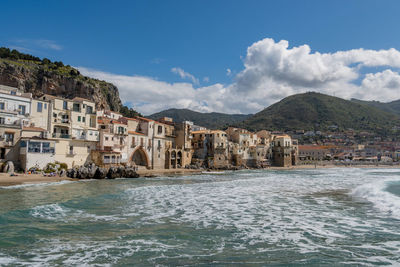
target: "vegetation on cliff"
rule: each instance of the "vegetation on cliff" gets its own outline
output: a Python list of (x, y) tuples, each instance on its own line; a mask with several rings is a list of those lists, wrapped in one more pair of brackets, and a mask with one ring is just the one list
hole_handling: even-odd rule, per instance
[(41, 59), (38, 57), (27, 54), (21, 53), (16, 50), (11, 50), (8, 48), (0, 47), (0, 84), (16, 87), (26, 92), (30, 92), (35, 96), (39, 96), (43, 94), (49, 94), (67, 98), (82, 97), (94, 101), (98, 109), (109, 109), (114, 111), (118, 111), (124, 115), (131, 117), (140, 114), (134, 110), (123, 105), (119, 97), (118, 88), (110, 83), (82, 75), (78, 70), (60, 61), (52, 61), (46, 58)]

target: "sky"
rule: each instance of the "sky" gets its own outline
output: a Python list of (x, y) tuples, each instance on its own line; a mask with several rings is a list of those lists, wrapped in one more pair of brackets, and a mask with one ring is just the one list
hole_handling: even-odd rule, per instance
[(201, 112), (254, 113), (290, 95), (311, 91), (319, 92), (348, 99), (353, 98), (386, 102), (400, 99), (400, 37), (398, 30), (400, 23), (400, 1), (374, 0), (298, 1), (236, 0), (198, 0), (88, 1), (12, 1), (4, 0), (1, 4), (0, 22), (3, 26), (0, 32), (0, 45), (56, 61), (61, 61), (79, 69), (82, 74), (110, 82), (118, 86), (122, 102), (146, 115), (170, 108), (187, 108)]

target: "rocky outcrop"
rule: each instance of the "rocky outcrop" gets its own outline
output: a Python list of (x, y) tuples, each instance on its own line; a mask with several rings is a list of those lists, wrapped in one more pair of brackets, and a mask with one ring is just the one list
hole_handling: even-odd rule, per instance
[(67, 177), (71, 178), (86, 179), (104, 179), (109, 178), (107, 179), (124, 178), (138, 178), (139, 176), (133, 168), (120, 166), (116, 167), (110, 167), (108, 170), (104, 168), (99, 167), (92, 163), (84, 166), (69, 169), (66, 173)]
[(1, 170), (5, 173), (13, 173), (15, 169), (14, 166), (13, 162), (12, 161), (8, 161), (6, 162), (5, 162), (3, 166), (3, 170)]
[(122, 104), (119, 95), (118, 88), (112, 84), (80, 75), (80, 72), (69, 66), (58, 69), (51, 69), (46, 66), (36, 62), (22, 61), (17, 61), (6, 59), (0, 59), (0, 84), (9, 86), (16, 87), (25, 92), (31, 93), (36, 97), (47, 94), (68, 98), (80, 97), (89, 99), (95, 102), (98, 109), (110, 109), (118, 112)]

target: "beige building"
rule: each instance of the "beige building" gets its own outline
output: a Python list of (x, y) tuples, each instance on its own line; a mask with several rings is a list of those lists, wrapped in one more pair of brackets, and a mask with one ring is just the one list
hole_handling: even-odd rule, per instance
[[(127, 123), (122, 120), (122, 116), (114, 116), (113, 112), (110, 112), (109, 116), (103, 116), (98, 118), (99, 136), (99, 141), (96, 150), (92, 151), (91, 157), (94, 163), (99, 166), (110, 166), (120, 164), (128, 164), (128, 130)], [(99, 111), (97, 114), (99, 115)]]
[(66, 163), (68, 167), (79, 166), (91, 161), (91, 151), (96, 149), (96, 146), (99, 139), (99, 133), (97, 127), (97, 116), (94, 102), (82, 98), (66, 99), (45, 95), (39, 99), (41, 100), (50, 102), (50, 121), (48, 122), (49, 126), (49, 138), (56, 140), (55, 147), (55, 160), (61, 162)]

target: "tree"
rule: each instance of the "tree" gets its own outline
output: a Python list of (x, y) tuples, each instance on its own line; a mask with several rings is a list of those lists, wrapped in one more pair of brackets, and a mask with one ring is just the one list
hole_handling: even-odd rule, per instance
[(139, 116), (143, 116), (141, 114), (132, 108), (130, 108), (124, 105), (121, 105), (119, 112), (125, 117), (131, 118)]
[(42, 61), (43, 64), (47, 65), (51, 63), (51, 61), (47, 58), (43, 58)]

